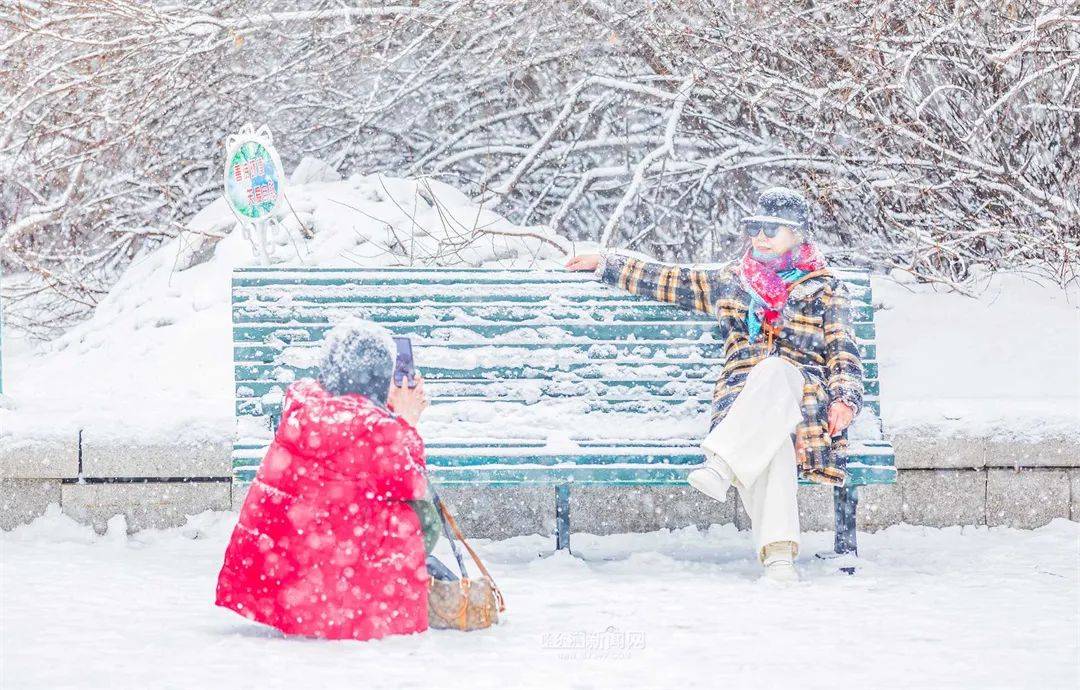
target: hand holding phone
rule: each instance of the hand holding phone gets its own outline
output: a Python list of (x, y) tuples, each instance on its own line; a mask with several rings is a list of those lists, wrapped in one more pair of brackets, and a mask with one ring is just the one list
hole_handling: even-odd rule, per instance
[[(422, 412), (428, 407), (429, 403), (424, 388), (423, 377), (418, 373), (415, 378), (416, 383), (415, 387), (391, 383), (388, 399), (388, 405), (389, 409), (406, 420), (413, 426), (417, 426)], [(407, 380), (403, 379), (402, 384)]]
[(414, 426), (418, 424), (421, 413), (429, 404), (423, 386), (423, 377), (416, 371), (410, 339), (406, 337), (394, 337), (397, 348), (397, 355), (388, 402), (389, 408)]

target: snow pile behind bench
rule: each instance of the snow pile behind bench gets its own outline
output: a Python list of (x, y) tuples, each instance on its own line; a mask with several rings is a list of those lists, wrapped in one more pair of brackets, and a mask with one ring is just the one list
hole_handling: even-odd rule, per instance
[[(96, 438), (110, 433), (119, 439), (168, 444), (193, 438), (231, 438), (233, 431), (233, 373), (230, 306), (231, 273), (235, 267), (257, 264), (251, 243), (243, 235), (222, 198), (191, 218), (188, 232), (134, 262), (89, 319), (50, 344), (33, 347), (7, 337), (6, 391), (15, 409), (0, 409), (0, 444), (15, 437), (69, 436), (71, 429), (93, 428)], [(573, 244), (542, 229), (524, 228), (472, 203), (459, 191), (438, 182), (395, 179), (376, 174), (327, 180), (336, 174), (315, 170), (324, 179), (293, 185), (288, 196), (295, 213), (284, 218), (284, 232), (270, 233), (271, 255), (282, 266), (391, 266), (415, 264), (514, 267), (555, 267)], [(311, 175), (314, 166), (305, 161), (294, 175)]]

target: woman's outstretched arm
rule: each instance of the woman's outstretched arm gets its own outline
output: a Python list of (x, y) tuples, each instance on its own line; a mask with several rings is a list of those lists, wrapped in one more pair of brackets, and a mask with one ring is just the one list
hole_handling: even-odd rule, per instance
[(567, 268), (574, 270), (593, 270), (596, 277), (600, 280), (635, 294), (670, 303), (695, 311), (711, 314), (715, 314), (715, 302), (723, 282), (721, 268), (700, 269), (634, 258), (613, 252), (607, 252), (602, 254), (588, 255), (573, 258), (567, 264)]

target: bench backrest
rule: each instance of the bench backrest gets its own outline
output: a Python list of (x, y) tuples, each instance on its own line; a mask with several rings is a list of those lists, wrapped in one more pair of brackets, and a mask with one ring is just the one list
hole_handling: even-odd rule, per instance
[[(716, 338), (718, 327), (714, 318), (630, 294), (594, 280), (590, 275), (559, 270), (378, 268), (374, 269), (252, 268), (235, 271), (232, 289), (238, 455), (254, 458), (269, 439), (278, 419), (284, 388), (294, 379), (315, 375), (315, 354), (326, 330), (350, 314), (381, 323), (394, 333), (413, 336), (417, 365), (424, 374), (432, 403), (421, 428), (445, 445), (489, 441), (493, 445), (524, 442), (549, 448), (573, 447), (578, 440), (648, 445), (667, 438), (683, 443), (707, 430), (712, 387), (723, 361), (723, 343)], [(857, 303), (856, 332), (865, 368), (867, 413), (880, 414), (877, 358), (869, 276), (865, 272), (840, 271)], [(876, 417), (868, 438), (881, 438)]]

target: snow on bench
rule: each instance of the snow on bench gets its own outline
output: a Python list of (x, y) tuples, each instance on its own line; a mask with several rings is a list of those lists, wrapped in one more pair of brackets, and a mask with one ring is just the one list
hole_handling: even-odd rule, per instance
[[(245, 268), (234, 271), (232, 287), (234, 359), (238, 432), (233, 455), (235, 481), (250, 483), (277, 424), (285, 386), (300, 377), (314, 377), (317, 350), (326, 331), (348, 315), (378, 321), (396, 335), (409, 335), (432, 403), (421, 422), (429, 465), (440, 484), (556, 485), (557, 548), (569, 546), (569, 487), (573, 484), (630, 485), (684, 484), (687, 473), (704, 460), (697, 444), (708, 428), (711, 393), (725, 356), (714, 318), (616, 289), (581, 273), (527, 269), (347, 268)], [(866, 405), (850, 432), (847, 486), (835, 488), (838, 552), (854, 551), (855, 486), (896, 481), (893, 447), (881, 437), (877, 356), (869, 276), (863, 271), (839, 271), (857, 304), (855, 330), (864, 364)]]

